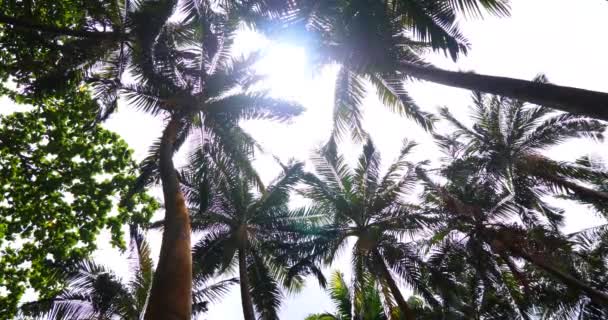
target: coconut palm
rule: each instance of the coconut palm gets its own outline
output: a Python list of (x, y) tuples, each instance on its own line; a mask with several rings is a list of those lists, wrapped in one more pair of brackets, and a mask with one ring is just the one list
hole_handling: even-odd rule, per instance
[(353, 250), (352, 266), (354, 270), (355, 288), (355, 296), (363, 288), (362, 282), (366, 273), (373, 275), (382, 288), (383, 300), (389, 311), (395, 301), (406, 318), (411, 319), (415, 316), (400, 291), (397, 279), (401, 279), (418, 291), (428, 300), (434, 302), (433, 296), (420, 285), (419, 276), (422, 263), (413, 242), (401, 242), (405, 237), (423, 229), (428, 220), (414, 206), (405, 202), (403, 198), (414, 187), (416, 179), (415, 169), (419, 164), (407, 161), (406, 157), (415, 146), (413, 142), (405, 141), (398, 160), (391, 165), (383, 176), (380, 175), (380, 156), (372, 142), (368, 140), (364, 147), (356, 168), (352, 170), (347, 166), (343, 157), (338, 155), (334, 143), (313, 159), (317, 175), (308, 174), (304, 179), (307, 186), (301, 193), (314, 202), (312, 210), (326, 215), (329, 221), (301, 238), (301, 247), (306, 261), (313, 261), (318, 264), (330, 264), (335, 258), (338, 252), (348, 245), (350, 239), (356, 239)]
[[(594, 193), (570, 193), (570, 194), (563, 196), (569, 199), (579, 201), (580, 203), (592, 205), (596, 211), (605, 216), (608, 214), (608, 200), (603, 197), (594, 196)], [(587, 156), (577, 159), (576, 164), (588, 170), (598, 172), (608, 172), (608, 166), (601, 160)], [(597, 191), (602, 195), (608, 193), (608, 176), (604, 175), (596, 175), (585, 181), (588, 186)]]
[[(108, 32), (111, 44), (94, 45), (103, 52), (67, 59), (59, 74), (78, 72), (77, 80), (85, 77), (102, 106), (99, 117), (102, 121), (115, 111), (121, 98), (129, 105), (158, 116), (163, 116), (167, 122), (161, 138), (153, 145), (149, 156), (142, 164), (143, 173), (133, 192), (158, 180), (162, 181), (166, 218), (160, 257), (152, 288), (147, 318), (164, 319), (172, 317), (190, 318), (191, 264), (189, 219), (172, 158), (191, 132), (196, 131), (205, 140), (213, 140), (222, 145), (227, 153), (247, 166), (245, 151), (249, 151), (255, 143), (238, 125), (239, 120), (257, 118), (285, 120), (300, 112), (301, 108), (296, 104), (268, 97), (266, 92), (253, 92), (248, 88), (260, 79), (249, 70), (256, 58), (232, 59), (229, 54), (234, 34), (238, 26), (238, 17), (235, 12), (241, 13), (248, 11), (229, 2), (203, 1), (160, 1), (125, 1), (119, 9), (112, 7)], [(52, 40), (66, 45), (76, 43), (82, 38), (89, 39), (89, 32), (98, 33), (95, 18), (89, 23), (65, 23), (83, 28), (87, 34), (66, 32), (63, 25), (44, 29), (37, 23), (24, 23), (4, 19), (6, 23), (17, 29), (53, 34)], [(265, 4), (250, 2), (247, 8), (265, 9)], [(39, 78), (43, 79), (47, 74), (42, 70)], [(83, 45), (82, 50), (88, 51), (89, 47)], [(11, 10), (21, 10), (10, 5)], [(181, 14), (173, 15), (178, 9)]]
[[(144, 238), (132, 241), (130, 268), (131, 275), (129, 281), (125, 281), (112, 270), (91, 260), (86, 260), (79, 263), (61, 279), (66, 283), (65, 288), (54, 297), (49, 299), (26, 303), (21, 308), (22, 314), (27, 320), (32, 318), (53, 320), (66, 319), (130, 319), (135, 320), (140, 319), (145, 310), (146, 303), (151, 286), (154, 269), (149, 247)], [(207, 282), (197, 282), (193, 290), (193, 315), (196, 316), (207, 312), (209, 302), (217, 302), (228, 292), (231, 285), (238, 283), (237, 279), (232, 278), (211, 283)]]
[(470, 16), (480, 16), (485, 12), (497, 15), (508, 15), (509, 7), (506, 1), (497, 0), (489, 1), (466, 0), (460, 1), (392, 1), (351, 0), (338, 2), (331, 1), (296, 1), (296, 11), (287, 17), (287, 23), (296, 35), (306, 34), (304, 38), (313, 53), (318, 53), (320, 63), (336, 63), (341, 66), (336, 85), (336, 103), (334, 115), (337, 131), (350, 128), (357, 137), (362, 131), (360, 124), (360, 106), (364, 91), (364, 80), (369, 80), (376, 88), (380, 97), (387, 106), (409, 116), (428, 129), (432, 124), (432, 117), (419, 109), (408, 94), (404, 81), (413, 78), (465, 89), (490, 93), (556, 108), (568, 112), (608, 120), (608, 112), (603, 106), (607, 104), (608, 94), (573, 88), (516, 79), (442, 70), (424, 62), (419, 55), (422, 49), (442, 50), (456, 60), (458, 56), (467, 52), (468, 44), (458, 27), (456, 14), (461, 13)]
[[(281, 17), (305, 27), (320, 39), (328, 59), (347, 66), (352, 57), (359, 64), (342, 74), (339, 81), (343, 90), (355, 92), (360, 81), (353, 78), (351, 73), (371, 75), (388, 72), (384, 85), (379, 85), (382, 96), (419, 120), (429, 119), (424, 113), (417, 112), (401, 81), (406, 76), (457, 87), (500, 95), (558, 108), (564, 111), (608, 120), (608, 113), (603, 106), (607, 104), (608, 94), (586, 90), (508, 78), (442, 70), (409, 58), (410, 47), (427, 46), (435, 50), (444, 50), (454, 58), (466, 52), (467, 44), (456, 23), (456, 13), (463, 12), (468, 16), (481, 16), (483, 10), (497, 15), (506, 15), (510, 11), (507, 2), (502, 0), (482, 1), (477, 0), (447, 1), (384, 1), (354, 0), (338, 2), (311, 0), (285, 1), (221, 1), (221, 3), (240, 15), (242, 20), (259, 27), (264, 26), (263, 22)], [(164, 19), (137, 20), (160, 11), (171, 12), (179, 1), (144, 1), (92, 2), (85, 8), (80, 8), (79, 3), (58, 7), (54, 1), (26, 1), (27, 6), (12, 2), (0, 7), (0, 23), (6, 36), (0, 43), (6, 43), (7, 60), (2, 63), (12, 66), (5, 73), (28, 84), (32, 77), (44, 79), (49, 68), (54, 77), (47, 77), (46, 85), (65, 82), (66, 75), (77, 73), (84, 63), (91, 64), (105, 55), (93, 43), (103, 41), (103, 50), (126, 52), (139, 24), (141, 33), (146, 32), (150, 40), (156, 38)], [(214, 1), (182, 0), (187, 17), (194, 11), (217, 6)], [(14, 47), (37, 48), (36, 52), (53, 53), (33, 55), (23, 50), (14, 51)], [(53, 57), (62, 57), (59, 72), (51, 67)], [(341, 112), (348, 112), (349, 103), (344, 101)], [(350, 109), (351, 116), (357, 116), (357, 109)], [(403, 37), (403, 33), (413, 35), (413, 40)], [(356, 95), (346, 99), (356, 103)], [(142, 10), (145, 6), (153, 10)], [(341, 114), (342, 119), (350, 118)]]
[[(516, 204), (509, 203), (509, 198), (499, 192), (489, 184), (470, 177), (450, 180), (446, 186), (440, 186), (431, 181), (423, 172), (418, 173), (426, 182), (426, 198), (427, 212), (437, 214), (437, 219), (442, 224), (434, 229), (434, 236), (429, 240), (430, 252), (428, 264), (440, 274), (447, 274), (454, 278), (454, 285), (441, 287), (442, 279), (436, 279), (433, 273), (424, 278), (429, 282), (428, 286), (435, 288), (443, 303), (443, 313), (449, 314), (456, 319), (529, 319), (530, 299), (527, 283), (522, 277), (523, 273), (510, 255), (493, 245), (492, 230), (503, 228), (507, 230), (511, 227), (520, 232), (521, 230), (508, 224), (516, 210)], [(467, 212), (465, 216), (453, 212)]]
[(486, 281), (482, 284), (495, 291), (492, 287), (497, 284), (518, 309), (519, 317), (526, 318), (530, 306), (524, 297), (530, 294), (528, 275), (521, 270), (516, 262), (522, 260), (535, 270), (539, 270), (550, 277), (598, 304), (605, 306), (608, 302), (608, 295), (596, 286), (585, 281), (577, 272), (573, 260), (573, 243), (557, 230), (543, 225), (539, 219), (533, 224), (523, 223), (519, 215), (522, 210), (527, 210), (529, 215), (542, 216), (544, 213), (528, 209), (519, 204), (508, 188), (499, 189), (491, 179), (487, 179), (474, 168), (466, 174), (446, 170), (448, 181), (443, 185), (436, 183), (419, 169), (419, 175), (425, 182), (427, 211), (437, 213), (437, 218), (443, 225), (435, 229), (436, 235), (432, 242), (438, 247), (436, 256), (431, 258), (429, 263), (433, 266), (442, 265), (449, 253), (457, 253), (463, 256), (467, 265), (475, 270), (479, 278)]
[[(201, 141), (212, 140), (234, 158), (239, 159), (247, 166), (244, 150), (250, 150), (255, 144), (252, 138), (239, 127), (239, 121), (245, 119), (270, 119), (285, 120), (302, 111), (298, 104), (268, 97), (266, 92), (260, 91), (252, 92), (249, 88), (260, 79), (248, 69), (256, 61), (254, 56), (242, 59), (232, 59), (228, 53), (237, 26), (235, 18), (228, 11), (217, 8), (194, 6), (178, 21), (169, 20), (175, 8), (170, 1), (145, 1), (132, 15), (134, 21), (146, 21), (146, 24), (133, 23), (134, 42), (129, 46), (128, 54), (115, 53), (116, 63), (105, 68), (94, 85), (100, 100), (106, 102), (107, 114), (115, 107), (118, 97), (124, 97), (128, 104), (153, 114), (164, 116), (167, 122), (160, 139), (153, 145), (149, 156), (142, 165), (143, 174), (138, 183), (139, 187), (158, 180), (162, 182), (165, 210), (164, 229), (158, 265), (152, 288), (147, 317), (163, 319), (178, 315), (182, 318), (190, 318), (191, 268), (190, 224), (185, 200), (180, 188), (178, 175), (172, 160), (173, 155), (193, 131), (201, 136)], [(135, 79), (131, 82), (120, 75), (127, 69)]]
[[(563, 219), (561, 210), (554, 208), (541, 199), (543, 196), (571, 194), (579, 198), (601, 202), (608, 202), (608, 193), (586, 185), (606, 175), (602, 170), (575, 163), (552, 160), (543, 154), (548, 149), (573, 138), (592, 138), (601, 141), (607, 124), (580, 115), (555, 112), (551, 109), (540, 106), (533, 106), (517, 100), (474, 93), (473, 98), (472, 117), (473, 123), (470, 127), (459, 121), (444, 107), (440, 114), (457, 130), (449, 137), (436, 136), (441, 145), (454, 149), (458, 154), (450, 170), (466, 172), (465, 167), (474, 167), (485, 172), (488, 178), (506, 186), (515, 197), (517, 202), (527, 208), (544, 212), (551, 222), (559, 224)], [(520, 213), (525, 222), (530, 223), (535, 219), (524, 210)], [(544, 77), (539, 77), (536, 82), (545, 82)]]
[[(541, 271), (528, 268), (532, 290), (535, 294), (534, 305), (539, 319), (602, 319), (608, 317), (608, 306), (600, 304), (590, 299), (584, 294), (552, 279)], [(568, 235), (569, 239), (575, 244), (572, 259), (578, 276), (603, 291), (608, 291), (606, 273), (607, 275), (606, 253), (607, 225), (602, 225), (586, 229)]]
[(197, 153), (193, 159), (192, 168), (181, 175), (192, 217), (191, 222), (193, 232), (202, 236), (201, 240), (194, 246), (193, 253), (195, 277), (205, 277), (217, 271), (221, 273), (229, 273), (236, 268), (239, 274), (241, 298), (244, 318), (250, 320), (258, 318), (265, 319), (278, 319), (277, 312), (282, 300), (282, 289), (297, 290), (302, 284), (302, 278), (296, 275), (288, 281), (287, 276), (288, 264), (278, 254), (282, 242), (293, 241), (298, 236), (298, 224), (307, 222), (309, 212), (304, 210), (292, 210), (288, 209), (289, 193), (302, 176), (303, 163), (290, 163), (283, 167), (283, 172), (266, 187), (260, 185), (258, 180), (252, 178), (234, 165), (233, 161), (222, 153), (214, 145), (209, 145), (207, 154)]
[(467, 251), (466, 243), (461, 243), (457, 241), (451, 241), (438, 236), (433, 240), (438, 243), (433, 249), (427, 262), (436, 270), (447, 275), (452, 278), (454, 284), (446, 288), (441, 287), (441, 283), (435, 284), (436, 280), (431, 274), (424, 277), (428, 282), (428, 286), (437, 288), (434, 292), (441, 298), (442, 304), (440, 308), (434, 308), (431, 313), (446, 319), (529, 319), (530, 308), (532, 304), (530, 296), (526, 296), (526, 292), (520, 288), (516, 277), (501, 260), (493, 261), (488, 260), (488, 256), (483, 253), (479, 255), (479, 260)]
[[(336, 313), (332, 314), (331, 313), (313, 314), (309, 315), (305, 320), (351, 320), (352, 316), (353, 300), (356, 310), (354, 313), (362, 316), (362, 319), (377, 320), (385, 320), (389, 319), (385, 312), (378, 289), (373, 279), (370, 275), (366, 275), (363, 283), (364, 287), (359, 290), (359, 296), (354, 296), (352, 288), (346, 281), (343, 274), (338, 271), (334, 271), (331, 277), (329, 284), (328, 292), (336, 307)], [(398, 309), (394, 311), (398, 314)]]
[[(332, 301), (336, 307), (336, 313), (324, 313), (312, 314), (306, 317), (305, 320), (348, 320), (352, 319), (352, 315), (353, 301), (355, 310), (354, 314), (361, 315), (361, 319), (379, 320), (396, 319), (400, 319), (400, 312), (398, 308), (394, 308), (391, 310), (385, 310), (381, 299), (381, 295), (377, 284), (371, 275), (365, 275), (363, 283), (363, 287), (359, 292), (359, 296), (354, 296), (353, 290), (353, 286), (348, 284), (341, 272), (335, 271), (332, 275), (329, 285), (328, 292)], [(436, 319), (442, 315), (425, 307), (421, 299), (415, 296), (411, 296), (407, 302), (416, 313), (417, 319)]]
[[(94, 0), (84, 2), (71, 0), (56, 1), (52, 0), (33, 0), (24, 2), (3, 2), (0, 6), (0, 47), (3, 53), (0, 60), (5, 67), (0, 72), (0, 76), (4, 79), (10, 78), (22, 88), (23, 93), (34, 95), (47, 94), (61, 94), (66, 90), (72, 90), (84, 81), (99, 81), (97, 73), (100, 69), (113, 68), (119, 70), (115, 74), (118, 80), (128, 68), (130, 54), (155, 56), (155, 49), (150, 46), (164, 29), (168, 17), (179, 11), (179, 16), (193, 23), (186, 28), (169, 29), (169, 35), (178, 37), (194, 31), (199, 23), (193, 20), (199, 13), (213, 8), (231, 12), (238, 12), (239, 18), (254, 25), (267, 15), (274, 16), (285, 13), (290, 7), (287, 2), (262, 0), (258, 1), (174, 0), (116, 0), (112, 1)], [(202, 21), (205, 28), (214, 25), (214, 20)], [(148, 45), (139, 47), (143, 38)]]

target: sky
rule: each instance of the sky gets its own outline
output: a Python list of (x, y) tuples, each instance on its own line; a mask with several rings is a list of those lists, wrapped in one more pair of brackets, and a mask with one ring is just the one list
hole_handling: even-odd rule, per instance
[[(604, 0), (512, 0), (511, 17), (461, 21), (462, 30), (472, 45), (470, 52), (456, 63), (440, 54), (429, 53), (427, 59), (442, 68), (526, 79), (530, 79), (539, 73), (545, 73), (552, 83), (599, 91), (608, 92), (608, 82), (605, 77), (608, 72), (608, 45), (605, 40), (608, 23), (608, 2)], [(282, 44), (271, 44), (251, 32), (243, 32), (237, 39), (238, 51), (261, 46), (267, 50), (267, 56), (258, 67), (259, 71), (268, 75), (273, 95), (296, 100), (306, 108), (305, 113), (290, 123), (284, 124), (261, 121), (250, 121), (242, 124), (262, 145), (267, 153), (259, 157), (255, 164), (263, 179), (269, 182), (281, 169), (272, 161), (272, 154), (284, 161), (290, 158), (306, 160), (314, 149), (326, 141), (331, 129), (331, 117), (336, 67), (328, 67), (322, 70), (312, 70), (307, 63), (306, 49)], [(417, 160), (428, 159), (436, 161), (440, 154), (428, 135), (413, 122), (388, 111), (370, 90), (364, 104), (364, 124), (378, 148), (386, 166), (396, 157), (404, 137), (421, 143), (413, 157)], [(119, 111), (105, 123), (106, 128), (119, 133), (135, 151), (136, 160), (141, 160), (147, 153), (147, 148), (160, 134), (163, 121), (121, 105)], [(409, 92), (424, 110), (436, 112), (438, 107), (446, 106), (460, 119), (466, 122), (470, 103), (470, 92), (424, 82), (408, 83)], [(333, 311), (333, 306), (326, 293), (312, 279), (298, 295), (287, 295), (280, 310), (281, 319), (303, 319), (310, 313)], [(558, 160), (573, 160), (583, 155), (594, 155), (608, 160), (608, 144), (578, 140), (563, 144), (549, 151), (549, 155)], [(602, 223), (601, 219), (582, 206), (558, 201), (568, 212), (564, 232), (570, 232)], [(210, 305), (210, 311), (201, 319), (243, 319), (237, 285), (221, 303)], [(102, 240), (94, 258), (116, 270), (120, 274), (126, 275), (128, 268), (127, 260)], [(346, 141), (340, 149), (353, 163), (361, 149), (360, 145)], [(339, 269), (349, 276), (348, 257), (345, 253), (330, 270)], [(152, 234), (150, 238), (156, 259), (160, 243), (159, 236)], [(177, 155), (176, 164), (183, 163), (183, 156)], [(154, 194), (160, 198), (160, 193), (155, 190)], [(439, 127), (446, 131), (451, 128)]]

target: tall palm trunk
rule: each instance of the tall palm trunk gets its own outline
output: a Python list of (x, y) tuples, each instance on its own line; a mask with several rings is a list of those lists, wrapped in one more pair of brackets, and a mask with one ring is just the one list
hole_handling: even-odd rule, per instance
[(608, 306), (608, 294), (595, 289), (585, 282), (558, 268), (538, 255), (530, 254), (518, 248), (512, 248), (511, 250), (525, 260), (535, 266), (545, 271), (563, 283), (573, 288), (575, 288), (587, 294), (590, 299), (595, 303), (601, 305)]
[(178, 177), (172, 161), (174, 146), (180, 124), (180, 117), (173, 116), (162, 134), (160, 149), (160, 174), (162, 183), (165, 207), (164, 229), (158, 265), (154, 277), (145, 317), (146, 320), (186, 320), (191, 318), (192, 267), (190, 237), (190, 222), (184, 196), (180, 190)]
[(455, 87), (499, 95), (526, 101), (572, 113), (585, 115), (591, 117), (608, 121), (608, 93), (599, 92), (581, 89), (510, 78), (475, 74), (471, 73), (449, 71), (432, 67), (426, 67), (407, 62), (401, 62), (399, 71), (419, 79)]
[(247, 272), (246, 254), (246, 250), (245, 246), (241, 246), (238, 253), (239, 265), (239, 277), (241, 296), (242, 305), (244, 320), (255, 320), (255, 315), (249, 284)]
[(0, 14), (0, 24), (8, 24), (19, 28), (28, 29), (45, 33), (69, 36), (85, 38), (106, 39), (110, 39), (116, 37), (119, 33), (113, 32), (79, 30), (42, 24), (25, 19), (20, 19)]
[(380, 268), (381, 275), (388, 285), (392, 295), (395, 299), (400, 310), (403, 318), (407, 320), (415, 320), (415, 317), (413, 311), (409, 306), (405, 300), (392, 276), (383, 258), (379, 253), (377, 249), (374, 249), (373, 252)]

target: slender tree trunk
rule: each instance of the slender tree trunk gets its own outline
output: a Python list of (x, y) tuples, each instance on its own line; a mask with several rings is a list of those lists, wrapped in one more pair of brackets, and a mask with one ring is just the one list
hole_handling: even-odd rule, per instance
[(561, 270), (537, 255), (529, 254), (521, 250), (517, 249), (512, 251), (523, 258), (526, 261), (550, 274), (557, 279), (567, 285), (582, 291), (595, 303), (601, 305), (608, 306), (608, 294), (595, 289), (585, 282), (575, 277), (568, 273)]
[(591, 117), (608, 121), (608, 93), (599, 92), (576, 88), (534, 82), (517, 79), (443, 70), (433, 67), (426, 67), (402, 61), (399, 71), (416, 78), (449, 86), (494, 94), (526, 101), (537, 104), (558, 109), (567, 112), (585, 115)]
[(164, 229), (158, 265), (155, 273), (145, 316), (145, 320), (187, 320), (191, 319), (192, 287), (192, 265), (190, 239), (190, 222), (184, 197), (180, 189), (178, 177), (172, 161), (174, 146), (180, 123), (179, 117), (173, 117), (169, 122), (163, 133), (160, 149), (160, 173), (165, 204), (165, 210)]
[(117, 37), (117, 32), (90, 31), (86, 30), (75, 30), (68, 28), (59, 27), (41, 24), (25, 19), (20, 19), (0, 14), (0, 24), (8, 24), (20, 28), (38, 31), (46, 33), (53, 34), (85, 38), (106, 39)]
[(375, 248), (373, 252), (375, 255), (381, 270), (381, 275), (387, 283), (392, 294), (395, 299), (400, 310), (403, 318), (407, 320), (415, 320), (415, 317), (413, 311), (409, 306), (405, 300), (392, 276), (384, 260)]
[(238, 252), (239, 266), (239, 277), (241, 296), (242, 305), (244, 320), (255, 320), (255, 315), (249, 284), (247, 272), (246, 253), (246, 248), (242, 245)]

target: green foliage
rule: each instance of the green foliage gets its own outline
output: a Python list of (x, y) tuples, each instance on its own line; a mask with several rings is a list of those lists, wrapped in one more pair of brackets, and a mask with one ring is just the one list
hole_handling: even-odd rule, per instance
[(246, 268), (247, 279), (241, 281), (248, 284), (252, 301), (259, 315), (264, 319), (277, 319), (277, 313), (283, 294), (281, 288), (296, 292), (302, 284), (302, 278), (298, 275), (287, 276), (290, 260), (283, 255), (287, 245), (298, 237), (300, 230), (310, 223), (311, 218), (308, 211), (288, 209), (289, 193), (302, 177), (303, 163), (290, 163), (284, 167), (284, 172), (266, 187), (257, 184), (256, 179), (238, 168), (232, 159), (211, 144), (205, 148), (206, 153), (198, 152), (189, 169), (182, 174), (184, 186), (192, 219), (192, 231), (202, 235), (201, 240), (195, 244), (193, 251), (193, 267), (195, 279), (204, 279), (218, 271), (224, 273), (230, 272), (236, 267), (238, 256), (245, 255), (245, 264), (236, 268)]
[[(20, 309), (22, 317), (32, 317), (57, 320), (80, 319), (112, 319), (117, 317), (127, 320), (139, 320), (143, 314), (152, 282), (154, 269), (149, 246), (143, 235), (139, 234), (131, 241), (130, 260), (130, 274), (127, 282), (107, 267), (88, 260), (81, 261), (60, 274), (54, 280), (67, 285), (57, 294), (48, 298), (26, 303)], [(229, 286), (239, 282), (235, 279), (226, 279), (209, 285), (203, 281), (195, 284), (193, 293), (194, 317), (207, 311), (207, 304), (211, 301), (217, 301), (228, 292)]]
[(17, 303), (27, 286), (43, 294), (50, 294), (59, 287), (52, 279), (56, 272), (65, 266), (85, 258), (95, 249), (100, 231), (105, 228), (110, 230), (113, 245), (124, 247), (122, 236), (122, 226), (129, 221), (146, 222), (159, 206), (146, 194), (137, 194), (119, 207), (117, 203), (134, 181), (137, 173), (131, 157), (132, 152), (120, 137), (98, 126), (90, 126), (95, 119), (96, 103), (85, 93), (72, 93), (61, 98), (48, 98), (39, 102), (32, 111), (16, 113), (0, 117), (0, 184), (2, 188), (0, 195), (0, 286), (4, 291), (0, 296), (0, 313), (5, 315), (14, 313)]
[[(561, 233), (557, 227), (561, 222), (563, 211), (548, 205), (542, 197), (549, 195), (560, 195), (595, 205), (600, 213), (605, 207), (605, 195), (602, 187), (605, 174), (600, 165), (591, 165), (589, 159), (581, 159), (578, 163), (558, 162), (543, 155), (545, 149), (569, 139), (583, 137), (601, 139), (606, 126), (602, 122), (571, 114), (554, 114), (551, 109), (527, 105), (519, 101), (474, 93), (473, 124), (470, 128), (459, 121), (445, 108), (441, 113), (457, 130), (451, 135), (435, 137), (438, 144), (446, 153), (445, 164), (438, 172), (445, 183), (437, 183), (420, 169), (419, 174), (425, 184), (425, 197), (426, 211), (437, 215), (438, 224), (433, 228), (434, 236), (428, 242), (430, 253), (429, 262), (431, 272), (424, 276), (430, 287), (443, 289), (436, 291), (447, 307), (445, 313), (466, 318), (514, 318), (529, 319), (540, 310), (540, 315), (552, 319), (564, 319), (581, 316), (591, 319), (601, 318), (605, 312), (602, 300), (598, 299), (596, 292), (606, 292), (602, 275), (604, 264), (602, 240), (606, 233), (599, 229), (592, 233), (595, 238), (569, 237)], [(444, 275), (448, 275), (458, 280), (446, 288)]]
[(328, 291), (331, 299), (334, 303), (337, 310), (336, 314), (332, 314), (326, 313), (309, 315), (306, 320), (352, 320), (352, 302), (355, 301), (355, 314), (362, 316), (362, 319), (377, 320), (384, 320), (388, 319), (383, 308), (380, 294), (372, 277), (368, 275), (365, 277), (364, 286), (360, 291), (358, 296), (355, 296), (351, 287), (345, 280), (342, 273), (335, 271), (332, 275), (329, 285)]
[[(423, 258), (418, 254), (415, 242), (402, 242), (408, 237), (421, 231), (433, 222), (424, 215), (417, 206), (404, 201), (404, 196), (413, 191), (417, 177), (416, 170), (423, 164), (407, 161), (407, 157), (416, 144), (406, 140), (398, 158), (382, 176), (380, 169), (380, 156), (373, 143), (368, 140), (354, 170), (347, 166), (343, 157), (337, 154), (336, 146), (331, 144), (313, 159), (317, 175), (307, 174), (304, 179), (306, 187), (301, 193), (315, 202), (310, 210), (326, 216), (325, 220), (301, 240), (301, 256), (320, 265), (329, 265), (346, 246), (349, 237), (356, 240), (352, 253), (352, 265), (354, 272), (354, 296), (363, 295), (368, 273), (382, 288), (384, 307), (390, 310), (394, 308), (396, 299), (402, 299), (400, 292), (395, 292), (389, 283), (394, 283), (392, 272), (415, 290), (424, 295), (427, 300), (434, 301), (434, 298), (420, 280), (420, 273), (424, 266)], [(363, 313), (368, 311), (361, 309)]]
[[(402, 295), (394, 282), (400, 280), (420, 294), (404, 304), (420, 319), (530, 319), (537, 310), (543, 318), (603, 319), (608, 313), (593, 291), (606, 292), (606, 226), (570, 235), (560, 233), (564, 210), (550, 206), (543, 198), (555, 195), (589, 204), (606, 216), (608, 206), (607, 169), (585, 158), (575, 163), (555, 161), (543, 155), (544, 150), (572, 138), (602, 139), (607, 124), (578, 115), (563, 114), (508, 98), (473, 94), (474, 125), (468, 128), (445, 108), (440, 115), (457, 129), (448, 136), (434, 135), (439, 146), (446, 151), (446, 165), (431, 171), (422, 170), (426, 163), (412, 163), (406, 159), (415, 144), (406, 141), (396, 162), (381, 175), (380, 156), (363, 127), (362, 110), (367, 84), (371, 83), (385, 106), (432, 131), (436, 118), (421, 109), (408, 93), (404, 64), (433, 68), (421, 58), (428, 50), (441, 51), (455, 60), (470, 48), (458, 25), (457, 13), (478, 17), (483, 13), (506, 15), (510, 10), (505, 0), (441, 0), (245, 1), (165, 0), (130, 1), (32, 0), (0, 2), (0, 77), (2, 92), (19, 102), (36, 105), (33, 111), (0, 117), (0, 315), (13, 315), (26, 287), (41, 294), (40, 301), (26, 305), (23, 312), (44, 313), (53, 317), (139, 318), (152, 283), (153, 268), (148, 249), (132, 229), (138, 259), (132, 280), (126, 284), (106, 269), (88, 260), (102, 229), (109, 228), (113, 245), (124, 248), (121, 232), (126, 223), (144, 227), (158, 205), (140, 190), (159, 180), (160, 143), (155, 143), (137, 173), (125, 142), (94, 124), (117, 110), (119, 98), (134, 108), (179, 122), (172, 151), (177, 151), (193, 133), (200, 138), (188, 166), (179, 176), (192, 218), (192, 230), (202, 237), (194, 248), (193, 313), (206, 311), (209, 301), (222, 295), (235, 280), (206, 287), (209, 277), (234, 270), (238, 256), (246, 291), (262, 319), (276, 319), (284, 290), (298, 291), (305, 275), (314, 275), (325, 285), (321, 267), (331, 264), (352, 238), (356, 239), (352, 263), (355, 281), (349, 286), (340, 274), (333, 275), (329, 291), (338, 308), (337, 314), (310, 315), (309, 319), (397, 319), (407, 314), (395, 307)], [(243, 119), (289, 120), (303, 110), (295, 103), (269, 97), (268, 91), (252, 91), (262, 78), (251, 71), (257, 55), (237, 59), (229, 55), (240, 22), (268, 31), (268, 23), (281, 21), (281, 35), (302, 31), (319, 64), (340, 64), (335, 93), (334, 128), (330, 141), (314, 160), (316, 175), (303, 172), (303, 163), (289, 163), (277, 179), (265, 187), (251, 163), (253, 150), (260, 147), (238, 124)], [(348, 132), (357, 141), (367, 141), (354, 169), (337, 152), (336, 142)], [(309, 207), (292, 210), (288, 205), (291, 192), (300, 181), (307, 185), (300, 193), (315, 202)], [(421, 179), (425, 186), (424, 199), (418, 206), (406, 201)], [(82, 92), (74, 93), (74, 88), (91, 89), (101, 108)]]
[(340, 139), (348, 130), (357, 141), (365, 141), (365, 131), (362, 125), (362, 102), (366, 91), (364, 86), (367, 80), (374, 86), (379, 97), (387, 108), (401, 115), (405, 115), (429, 131), (433, 128), (435, 117), (419, 107), (409, 94), (404, 82), (409, 76), (399, 71), (402, 62), (425, 66), (431, 66), (422, 59), (422, 53), (430, 50), (441, 51), (455, 60), (461, 55), (466, 53), (470, 45), (458, 28), (457, 13), (464, 12), (471, 16), (479, 16), (482, 12), (500, 15), (509, 15), (509, 6), (506, 1), (500, 0), (479, 1), (475, 0), (444, 1), (440, 0), (422, 1), (397, 1), (389, 0), (377, 1), (361, 0), (331, 1), (313, 0), (309, 1), (295, 1), (291, 14), (280, 17), (282, 32), (274, 31), (273, 35), (300, 38), (315, 56), (316, 62), (320, 64), (338, 63), (341, 68), (336, 81), (334, 112), (334, 131), (331, 139)]
[(3, 87), (9, 78), (20, 86), (24, 93), (38, 95), (45, 93), (63, 94), (72, 85), (78, 85), (78, 81), (82, 80), (85, 71), (103, 57), (105, 53), (118, 47), (118, 35), (116, 31), (120, 30), (122, 22), (121, 1), (108, 1), (98, 0), (92, 1), (72, 0), (64, 1), (42, 0), (33, 0), (29, 1), (1, 1), (0, 6), (0, 77)]
[(505, 184), (518, 203), (529, 210), (520, 210), (519, 214), (524, 223), (531, 225), (538, 224), (543, 218), (532, 214), (541, 212), (554, 226), (559, 226), (563, 221), (563, 211), (550, 205), (542, 197), (549, 195), (561, 195), (598, 205), (605, 204), (608, 200), (608, 194), (599, 189), (588, 188), (587, 184), (599, 184), (606, 174), (599, 168), (594, 168), (584, 161), (577, 163), (555, 161), (543, 155), (544, 151), (563, 142), (577, 138), (590, 138), (601, 141), (607, 126), (604, 122), (573, 114), (559, 113), (546, 107), (529, 105), (521, 101), (478, 93), (473, 93), (472, 118), (473, 124), (470, 128), (458, 120), (445, 108), (441, 110), (441, 114), (456, 130), (451, 137), (435, 136), (439, 143), (449, 156), (449, 164), (443, 169), (450, 178), (457, 179), (459, 175), (465, 178), (470, 176), (470, 170), (478, 171), (482, 169), (488, 180), (492, 180), (499, 189)]

